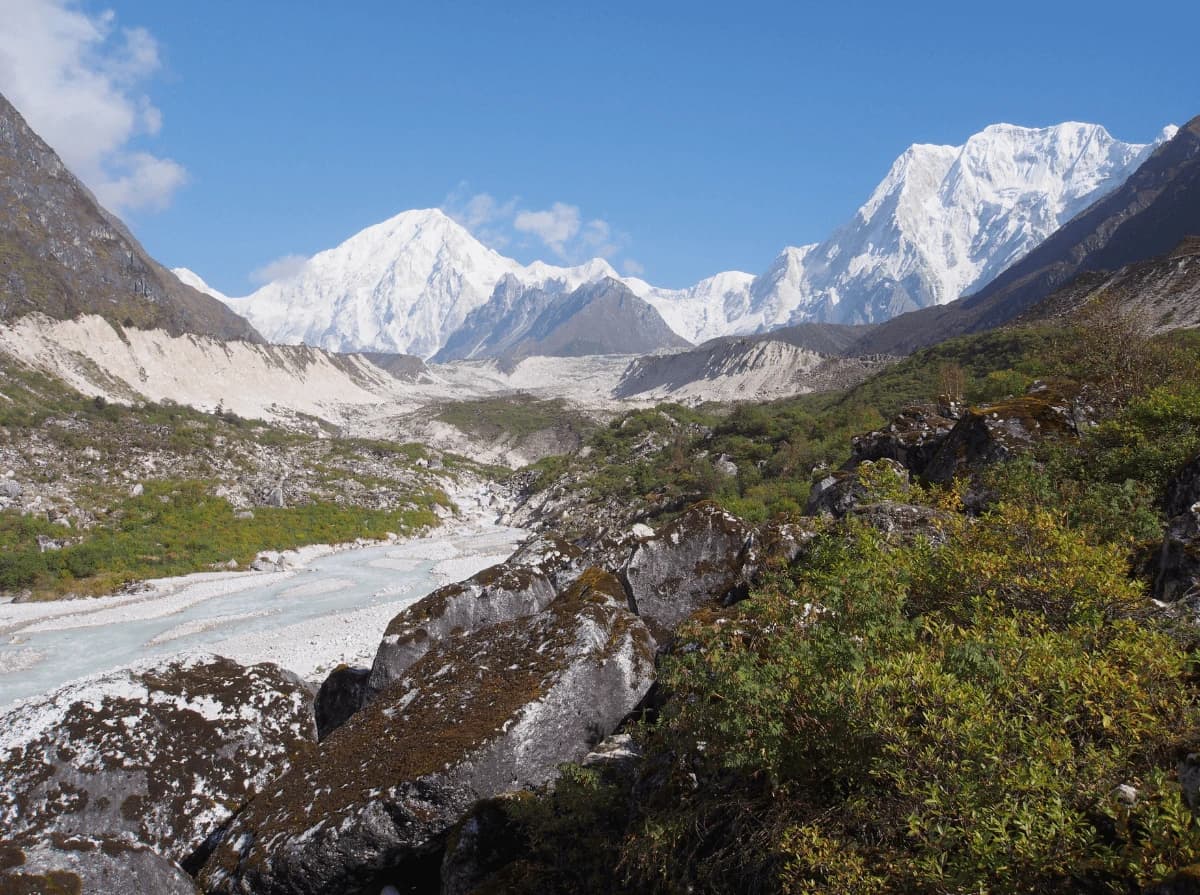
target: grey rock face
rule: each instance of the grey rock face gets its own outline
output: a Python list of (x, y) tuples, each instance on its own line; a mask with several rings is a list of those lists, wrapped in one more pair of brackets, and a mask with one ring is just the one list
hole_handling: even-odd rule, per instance
[(198, 877), (210, 893), (254, 892), (258, 895), (350, 895), (403, 874), (405, 865), (437, 852), (446, 833), (475, 802), (516, 788), (542, 785), (554, 777), (560, 763), (579, 759), (618, 724), (650, 688), (654, 672), (654, 641), (641, 621), (627, 611), (621, 585), (611, 574), (589, 569), (542, 613), (438, 643), (378, 698), (331, 735), (239, 814)]
[(746, 548), (751, 533), (742, 521), (711, 503), (700, 503), (659, 531), (656, 538), (638, 543), (623, 572), (635, 611), (645, 620), (660, 641), (700, 606), (717, 603), (742, 582)]
[(1172, 602), (1197, 596), (1200, 591), (1200, 457), (1196, 457), (1183, 467), (1168, 486), (1164, 508), (1168, 521), (1163, 544), (1158, 557), (1153, 592), (1158, 599)]
[(20, 498), (23, 492), (21, 485), (17, 482), (11, 479), (2, 479), (0, 482), (0, 498), (4, 498), (12, 500)]
[(224, 658), (211, 657), (120, 671), (68, 685), (39, 700), (24, 703), (0, 718), (0, 825), (9, 835), (42, 841), (57, 835), (111, 835), (129, 843), (142, 843), (171, 859), (183, 862), (249, 798), (313, 744), (314, 734), (310, 693), (302, 681), (272, 665), (244, 667)]
[(54, 841), (0, 841), (0, 893), (70, 893), (80, 895), (195, 895), (197, 890), (192, 880), (175, 864), (160, 857), (149, 850), (111, 837), (77, 837), (64, 835), (55, 837)]
[(367, 685), (366, 699), (370, 700), (399, 678), (431, 649), (457, 633), (468, 634), (514, 619), (535, 615), (547, 607), (555, 598), (555, 590), (548, 576), (535, 567), (506, 563), (486, 569), (464, 582), (444, 586), (404, 610), (389, 623), (376, 654)]
[(450, 836), (441, 866), (441, 895), (471, 895), (493, 880), (493, 875), (525, 852), (527, 845), (512, 823), (506, 810), (506, 798), (502, 796), (477, 803), (456, 827)]

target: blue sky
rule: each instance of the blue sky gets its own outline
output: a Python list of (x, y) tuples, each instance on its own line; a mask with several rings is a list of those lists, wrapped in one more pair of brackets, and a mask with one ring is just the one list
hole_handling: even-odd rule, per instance
[[(0, 86), (34, 122), (42, 115), (55, 145), (103, 198), (117, 205), (151, 253), (169, 265), (189, 265), (221, 290), (240, 296), (253, 288), (251, 275), (283, 256), (309, 255), (403, 209), (451, 204), (499, 249), (521, 260), (575, 261), (597, 249), (658, 285), (681, 286), (726, 268), (761, 272), (784, 245), (817, 241), (850, 216), (906, 145), (915, 142), (958, 143), (990, 122), (1046, 125), (1069, 119), (1102, 123), (1121, 140), (1147, 141), (1165, 125), (1200, 113), (1200, 75), (1189, 47), (1200, 23), (1200, 3), (873, 3), (440, 3), (109, 0), (0, 0), (0, 12), (21, 12), (27, 24), (0, 14)], [(90, 99), (76, 120), (54, 123), (38, 108), (67, 109), (54, 92), (80, 72), (108, 78), (103, 101), (126, 102), (131, 113), (92, 138), (85, 112), (104, 104)], [(51, 17), (52, 64), (4, 65), (5, 45), (18, 54), (42, 13)], [(77, 34), (80, 18), (96, 27), (92, 36)]]

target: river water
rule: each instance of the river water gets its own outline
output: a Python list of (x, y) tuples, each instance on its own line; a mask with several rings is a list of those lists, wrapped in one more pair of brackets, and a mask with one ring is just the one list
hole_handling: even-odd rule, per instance
[(314, 681), (341, 661), (367, 665), (390, 618), (443, 583), (460, 580), (509, 556), (524, 532), (495, 525), (477, 525), (429, 537), (311, 556), (314, 551), (301, 551), (298, 567), (281, 572), (239, 573), (205, 573), (155, 582), (143, 592), (95, 599), (26, 604), (0, 604), (0, 712), (19, 699), (45, 693), (68, 681), (156, 657), (209, 651), (244, 662), (273, 661)]

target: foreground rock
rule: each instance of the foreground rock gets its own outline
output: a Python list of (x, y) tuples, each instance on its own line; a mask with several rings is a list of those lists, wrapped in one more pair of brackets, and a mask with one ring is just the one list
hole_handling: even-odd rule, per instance
[(639, 542), (623, 571), (634, 609), (646, 622), (657, 639), (663, 639), (696, 609), (720, 600), (743, 584), (743, 573), (752, 534), (744, 522), (711, 503), (702, 503), (694, 506), (677, 519), (661, 529), (655, 538)]
[(365, 697), (368, 702), (399, 678), (431, 649), (456, 634), (470, 634), (501, 623), (534, 615), (545, 609), (555, 598), (555, 588), (550, 578), (539, 566), (504, 563), (484, 570), (466, 581), (441, 587), (397, 615), (390, 623), (378, 648), (368, 681)]
[(192, 880), (175, 864), (162, 858), (143, 846), (134, 846), (115, 838), (71, 837), (58, 835), (51, 841), (0, 841), (0, 893), (7, 895), (152, 895), (196, 895), (197, 890)]
[(1158, 558), (1154, 586), (1155, 596), (1161, 600), (1173, 602), (1200, 596), (1200, 455), (1184, 466), (1169, 484), (1164, 507), (1168, 522), (1163, 544)]
[(33, 841), (49, 841), (54, 836), (110, 836), (128, 843), (141, 843), (182, 864), (249, 798), (313, 744), (314, 732), (310, 692), (300, 679), (272, 665), (242, 666), (223, 658), (207, 657), (116, 672), (65, 686), (41, 699), (26, 702), (0, 718), (0, 827), (7, 835)]
[(370, 669), (342, 665), (334, 669), (321, 685), (315, 699), (314, 710), (318, 739), (323, 739), (352, 716), (365, 703), (370, 673)]
[(514, 789), (541, 785), (555, 777), (559, 763), (580, 759), (634, 708), (653, 682), (655, 645), (645, 625), (628, 611), (622, 585), (612, 574), (590, 569), (537, 616), (516, 619), (436, 644), (401, 677), (238, 815), (198, 878), (208, 892), (266, 895), (348, 895), (395, 883), (409, 887), (415, 867), (432, 867), (434, 877), (445, 834), (475, 802)]

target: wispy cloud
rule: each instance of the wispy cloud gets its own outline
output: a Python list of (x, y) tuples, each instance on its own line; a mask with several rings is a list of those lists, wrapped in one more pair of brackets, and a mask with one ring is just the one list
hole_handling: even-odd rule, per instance
[(137, 146), (138, 140), (157, 135), (162, 127), (162, 114), (144, 91), (144, 84), (162, 67), (157, 40), (143, 28), (120, 27), (112, 10), (89, 15), (70, 0), (0, 0), (0, 90), (107, 207), (116, 212), (163, 209), (188, 176), (180, 163), (152, 154)]
[(516, 196), (502, 201), (488, 193), (472, 193), (464, 181), (446, 197), (442, 205), (443, 210), (485, 243), (499, 250), (513, 246), (549, 251), (557, 261), (575, 264), (597, 257), (611, 260), (627, 249), (631, 241), (628, 235), (613, 228), (608, 221), (600, 218), (585, 219), (580, 206), (562, 201), (553, 202), (548, 208), (528, 208)]
[(549, 209), (534, 211), (520, 211), (513, 220), (513, 226), (520, 232), (533, 235), (563, 259), (567, 256), (566, 243), (577, 235), (580, 229), (580, 212), (579, 207), (556, 201)]
[(256, 269), (249, 274), (249, 278), (252, 283), (259, 286), (280, 280), (288, 279), (295, 276), (304, 268), (308, 261), (307, 257), (296, 254), (288, 254), (271, 261)]
[(645, 273), (645, 267), (637, 261), (631, 258), (628, 258), (623, 261), (621, 268), (623, 273), (629, 276), (640, 276)]

